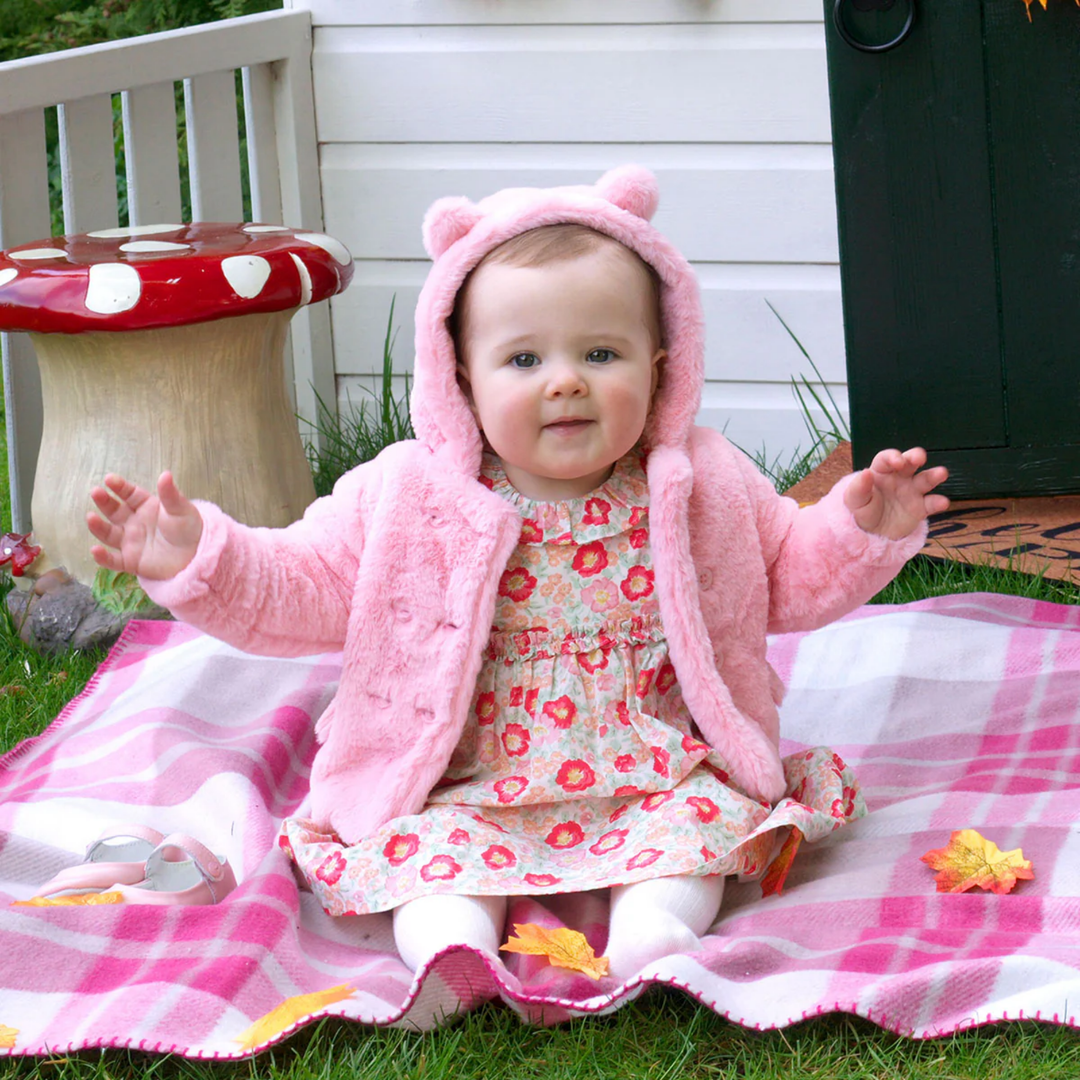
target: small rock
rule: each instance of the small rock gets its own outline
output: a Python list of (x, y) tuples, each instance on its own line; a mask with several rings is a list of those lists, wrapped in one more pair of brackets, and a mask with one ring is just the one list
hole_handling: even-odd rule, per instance
[(12, 590), (7, 597), (7, 605), (21, 639), (43, 655), (56, 655), (71, 649), (83, 651), (113, 645), (131, 618), (171, 618), (165, 609), (159, 607), (133, 615), (118, 615), (108, 611), (97, 602), (90, 587), (76, 581), (61, 567), (42, 575), (30, 591)]

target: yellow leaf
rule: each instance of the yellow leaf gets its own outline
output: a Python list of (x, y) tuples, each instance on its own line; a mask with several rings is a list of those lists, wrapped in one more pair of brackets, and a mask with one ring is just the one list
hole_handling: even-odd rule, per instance
[(563, 927), (546, 929), (535, 924), (514, 924), (514, 929), (518, 937), (512, 937), (502, 946), (502, 950), (516, 953), (546, 956), (552, 965), (582, 972), (597, 981), (608, 974), (609, 964), (607, 957), (596, 957), (585, 936), (579, 932)]
[(1010, 893), (1018, 879), (1034, 879), (1031, 861), (1023, 859), (1021, 848), (1002, 853), (995, 844), (973, 829), (952, 831), (948, 845), (941, 849), (933, 849), (921, 856), (921, 860), (939, 872), (935, 875), (937, 892), (963, 892), (974, 886), (1000, 894)]
[(791, 832), (785, 840), (779, 852), (769, 865), (761, 881), (762, 898), (775, 894), (780, 895), (800, 844), (803, 838), (801, 831), (796, 827), (792, 827)]
[(13, 901), (11, 906), (43, 907), (64, 906), (87, 906), (123, 903), (123, 895), (117, 891), (107, 891), (109, 892), (91, 893), (54, 897), (35, 897), (25, 901)]
[(354, 995), (355, 989), (346, 983), (328, 989), (288, 998), (258, 1020), (235, 1039), (246, 1052), (272, 1040), (300, 1020), (334, 1003), (348, 999)]
[(0, 1048), (5, 1049), (14, 1049), (16, 1039), (19, 1033), (19, 1029), (16, 1029), (0, 1024)]

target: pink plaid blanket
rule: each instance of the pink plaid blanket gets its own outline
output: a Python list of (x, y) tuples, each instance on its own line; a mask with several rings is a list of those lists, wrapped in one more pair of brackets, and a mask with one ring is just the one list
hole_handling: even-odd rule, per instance
[[(775, 638), (770, 656), (790, 688), (783, 716), (789, 751), (827, 742), (859, 770), (871, 815), (799, 853), (782, 895), (762, 899), (760, 885), (730, 883), (720, 918), (699, 953), (661, 959), (623, 986), (550, 967), (541, 958), (512, 956), (499, 972), (469, 950), (450, 950), (413, 977), (394, 953), (389, 915), (331, 918), (294, 881), (286, 856), (273, 844), (278, 824), (304, 797), (314, 722), (334, 690), (340, 660), (335, 654), (289, 661), (250, 657), (178, 624), (133, 623), (88, 687), (41, 737), (27, 741), (0, 762), (0, 1048), (10, 1054), (43, 1054), (110, 1045), (225, 1059), (265, 1048), (316, 1017), (335, 1014), (369, 1023), (431, 1027), (448, 1013), (497, 996), (531, 1021), (548, 1023), (626, 1005), (654, 981), (675, 985), (734, 1022), (764, 1029), (835, 1011), (854, 1013), (920, 1039), (999, 1019), (1036, 1018), (1072, 1026), (1080, 991), (1080, 723), (1080, 609), (976, 593), (891, 608), (867, 607), (820, 632)], [(131, 820), (195, 835), (231, 860), (241, 884), (222, 905), (182, 908), (115, 906), (50, 908), (10, 906), (80, 854), (106, 826)], [(1036, 874), (1009, 894), (938, 894), (920, 855), (963, 827), (976, 827), (1005, 850), (1021, 846)], [(605, 938), (606, 898), (599, 893), (513, 903), (510, 920), (581, 928), (600, 952)]]

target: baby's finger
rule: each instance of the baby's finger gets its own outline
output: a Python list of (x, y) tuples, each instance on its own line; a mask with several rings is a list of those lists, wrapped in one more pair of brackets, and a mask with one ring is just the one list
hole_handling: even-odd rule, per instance
[(872, 499), (874, 490), (874, 482), (870, 469), (864, 469), (855, 475), (844, 491), (844, 502), (849, 510), (856, 511), (869, 504)]
[(943, 466), (937, 466), (918, 473), (914, 479), (917, 488), (922, 494), (926, 494), (948, 479), (948, 469)]
[(903, 455), (896, 448), (891, 448), (878, 451), (871, 463), (870, 468), (875, 472), (883, 474), (898, 471), (903, 468), (905, 463)]
[(123, 530), (117, 526), (89, 511), (86, 515), (86, 522), (89, 530), (93, 536), (109, 547), (116, 549), (120, 547), (123, 535)]
[(92, 557), (100, 566), (116, 571), (122, 570), (123, 568), (119, 553), (100, 545), (92, 545), (90, 549), (90, 553)]
[(902, 455), (907, 465), (911, 468), (912, 472), (916, 471), (924, 466), (927, 460), (927, 454), (924, 448), (920, 447), (913, 447), (905, 451)]
[(190, 500), (179, 489), (170, 471), (164, 471), (158, 481), (158, 496), (165, 511), (174, 516), (182, 516), (190, 512), (192, 505)]
[(937, 494), (925, 496), (924, 505), (928, 516), (945, 512), (951, 504), (949, 498), (943, 495)]

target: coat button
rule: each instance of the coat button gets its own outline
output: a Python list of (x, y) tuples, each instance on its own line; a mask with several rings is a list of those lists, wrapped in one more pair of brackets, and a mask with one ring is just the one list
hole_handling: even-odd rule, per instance
[(698, 580), (699, 588), (703, 590), (709, 590), (713, 583), (713, 575), (711, 570), (707, 568), (702, 568), (698, 574)]

